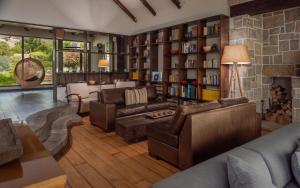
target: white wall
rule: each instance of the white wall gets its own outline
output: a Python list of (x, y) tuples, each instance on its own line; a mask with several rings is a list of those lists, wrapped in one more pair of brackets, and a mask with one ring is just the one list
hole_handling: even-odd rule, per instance
[(70, 28), (87, 30), (123, 34), (133, 34), (179, 23), (215, 15), (220, 14), (229, 14), (229, 9), (227, 0), (181, 0), (182, 4), (182, 8), (178, 10), (170, 0), (147, 0), (157, 12), (157, 16), (154, 17), (141, 3), (139, 0), (120, 0), (137, 18), (139, 22), (135, 23), (111, 0), (0, 0), (0, 20), (22, 22), (28, 23)]

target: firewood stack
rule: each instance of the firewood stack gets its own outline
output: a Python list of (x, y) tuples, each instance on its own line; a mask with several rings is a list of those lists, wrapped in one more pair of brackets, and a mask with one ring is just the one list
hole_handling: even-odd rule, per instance
[(267, 111), (265, 115), (265, 120), (281, 124), (288, 124), (292, 122), (292, 102), (291, 98), (288, 97), (288, 95), (283, 87), (279, 85), (272, 85), (271, 90), (271, 98), (269, 102), (270, 103), (270, 107)]

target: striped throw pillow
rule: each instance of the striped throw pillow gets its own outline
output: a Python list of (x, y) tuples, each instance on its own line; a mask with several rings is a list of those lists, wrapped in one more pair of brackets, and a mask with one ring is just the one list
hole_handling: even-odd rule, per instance
[(136, 97), (135, 93), (133, 89), (127, 89), (129, 90), (125, 90), (125, 102), (126, 106), (136, 104)]
[(148, 102), (147, 89), (145, 88), (141, 88), (143, 89), (131, 89), (125, 90), (125, 102), (126, 106), (136, 104), (147, 104)]

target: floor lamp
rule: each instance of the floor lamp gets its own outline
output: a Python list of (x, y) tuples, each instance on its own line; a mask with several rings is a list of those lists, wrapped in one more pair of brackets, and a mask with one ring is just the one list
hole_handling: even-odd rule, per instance
[(244, 96), (243, 89), (242, 89), (240, 77), (238, 67), (237, 65), (240, 64), (250, 64), (250, 60), (247, 47), (243, 45), (232, 45), (228, 46), (225, 46), (221, 62), (223, 64), (229, 64), (233, 65), (232, 69), (231, 70), (231, 74), (229, 84), (229, 96), (231, 95), (232, 85), (233, 80), (237, 79), (240, 93), (241, 96)]
[(109, 67), (109, 61), (105, 59), (100, 59), (98, 63), (98, 67), (100, 70), (99, 69), (100, 77), (100, 84), (102, 83), (102, 79), (101, 81), (102, 77), (101, 73), (103, 68), (106, 70), (107, 67)]

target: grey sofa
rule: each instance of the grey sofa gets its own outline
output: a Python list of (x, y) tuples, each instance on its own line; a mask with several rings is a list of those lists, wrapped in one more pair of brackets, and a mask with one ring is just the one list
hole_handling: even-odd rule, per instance
[(226, 165), (227, 153), (238, 157), (249, 163), (255, 168), (265, 174), (265, 178), (270, 178), (275, 186), (279, 188), (297, 188), (298, 186), (294, 180), (290, 165), (291, 155), (297, 146), (296, 142), (300, 137), (300, 125), (294, 124), (289, 125), (243, 145), (206, 161), (190, 168), (186, 170), (173, 175), (151, 186), (153, 188), (180, 188), (184, 187), (195, 188), (229, 188), (229, 184), (227, 176), (227, 169)]

